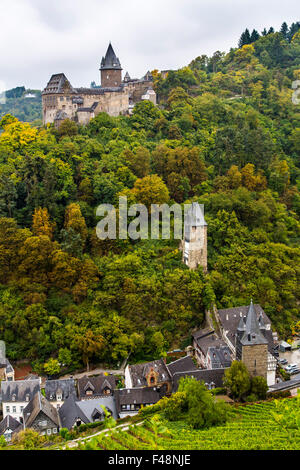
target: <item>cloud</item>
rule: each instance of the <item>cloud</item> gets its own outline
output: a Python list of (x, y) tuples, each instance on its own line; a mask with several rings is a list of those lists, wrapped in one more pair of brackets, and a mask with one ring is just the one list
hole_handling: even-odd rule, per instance
[(241, 32), (246, 28), (260, 30), (272, 26), (278, 29), (283, 21), (290, 23), (297, 20), (297, 0), (290, 0), (288, 9), (282, 1), (234, 0), (154, 0), (147, 2), (140, 0), (54, 0), (50, 2), (43, 0), (1, 0), (0, 9), (0, 42), (1, 46), (0, 67), (0, 80), (6, 83), (7, 87), (23, 85), (34, 88), (44, 88), (52, 73), (64, 72), (74, 86), (88, 86), (93, 79), (99, 84), (99, 68), (101, 57), (105, 54), (109, 41), (111, 41), (124, 69), (129, 71), (131, 76), (142, 77), (148, 69), (175, 69), (188, 64), (192, 59), (201, 54), (211, 55), (215, 50), (227, 51), (236, 45)]

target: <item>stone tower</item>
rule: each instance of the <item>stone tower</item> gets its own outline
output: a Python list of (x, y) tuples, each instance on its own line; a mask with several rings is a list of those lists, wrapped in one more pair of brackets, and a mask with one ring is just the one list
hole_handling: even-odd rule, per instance
[(207, 225), (204, 218), (203, 208), (197, 203), (193, 203), (191, 208), (185, 216), (184, 227), (184, 238), (182, 243), (183, 251), (183, 262), (191, 269), (197, 269), (200, 265), (203, 269), (207, 273)]
[(265, 327), (261, 316), (258, 321), (252, 300), (251, 301), (246, 317), (241, 317), (236, 336), (236, 358), (243, 361), (252, 376), (262, 376), (267, 380), (268, 364), (268, 342), (264, 334)]
[(112, 46), (110, 42), (105, 57), (102, 58), (100, 70), (101, 72), (101, 85), (103, 88), (120, 87), (122, 80), (122, 68), (119, 59), (117, 58)]

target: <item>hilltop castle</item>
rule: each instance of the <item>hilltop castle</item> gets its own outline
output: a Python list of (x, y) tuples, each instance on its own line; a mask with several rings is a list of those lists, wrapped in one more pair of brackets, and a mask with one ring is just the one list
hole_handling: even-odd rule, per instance
[(43, 124), (53, 123), (57, 126), (65, 119), (70, 119), (81, 124), (87, 124), (90, 120), (101, 112), (105, 112), (112, 116), (117, 116), (120, 114), (129, 114), (136, 103), (142, 100), (148, 100), (156, 104), (156, 95), (152, 87), (153, 81), (151, 73), (147, 72), (145, 76), (141, 79), (131, 79), (127, 71), (122, 81), (122, 69), (120, 61), (116, 55), (110, 42), (105, 57), (102, 58), (100, 69), (101, 83), (101, 87), (85, 88), (73, 88), (71, 84), (63, 73), (53, 75), (42, 93), (43, 119)]

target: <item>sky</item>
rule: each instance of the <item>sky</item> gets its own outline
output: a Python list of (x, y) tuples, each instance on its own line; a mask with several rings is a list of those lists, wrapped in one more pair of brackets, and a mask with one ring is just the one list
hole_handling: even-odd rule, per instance
[(52, 74), (64, 72), (74, 87), (89, 86), (92, 80), (100, 84), (99, 66), (110, 40), (123, 68), (123, 75), (127, 70), (131, 77), (140, 78), (149, 70), (177, 69), (189, 64), (194, 58), (202, 54), (211, 55), (217, 50), (226, 51), (237, 46), (238, 40), (245, 28), (262, 30), (271, 26), (278, 30), (284, 20), (289, 24), (300, 20), (298, 0), (154, 0), (148, 1), (136, 0), (0, 0), (0, 90), (23, 85), (27, 88), (44, 89)]

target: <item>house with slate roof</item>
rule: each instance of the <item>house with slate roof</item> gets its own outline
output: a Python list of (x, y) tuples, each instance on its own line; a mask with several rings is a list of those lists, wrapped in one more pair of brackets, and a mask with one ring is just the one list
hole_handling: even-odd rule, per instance
[(0, 436), (4, 436), (5, 440), (8, 442), (10, 442), (14, 433), (19, 431), (23, 429), (23, 428), (22, 424), (11, 416), (7, 415), (0, 423)]
[(98, 398), (93, 398), (89, 400), (77, 400), (72, 394), (65, 402), (58, 411), (60, 419), (61, 427), (69, 429), (85, 424), (101, 421), (105, 420), (105, 414), (104, 407), (107, 413), (117, 419), (118, 415), (114, 396), (109, 396)]
[(115, 394), (116, 406), (119, 417), (122, 418), (135, 415), (143, 407), (154, 405), (156, 403), (163, 397), (155, 387), (146, 387), (144, 388), (136, 388), (115, 390)]
[(103, 374), (95, 377), (87, 377), (87, 376), (77, 379), (78, 396), (80, 400), (87, 400), (92, 399), (96, 397), (100, 397), (112, 395), (114, 394), (114, 390), (116, 387), (116, 379), (114, 375), (107, 375), (107, 376)]
[(127, 365), (125, 372), (125, 385), (127, 389), (149, 387), (153, 387), (165, 390), (165, 393), (170, 393), (171, 391), (172, 377), (163, 359), (141, 364)]
[(36, 380), (5, 381), (1, 381), (1, 395), (3, 418), (4, 418), (8, 415), (21, 422), (23, 422), (23, 411), (24, 409), (32, 399), (36, 393), (40, 391), (40, 379)]
[(29, 428), (34, 430), (42, 435), (48, 435), (57, 434), (60, 428), (59, 417), (57, 409), (53, 407), (49, 401), (38, 391), (23, 410), (24, 430)]
[(131, 79), (127, 72), (122, 81), (122, 68), (120, 62), (110, 42), (106, 54), (102, 58), (100, 67), (101, 83), (100, 87), (94, 86), (90, 88), (74, 88), (63, 72), (52, 75), (47, 85), (42, 93), (43, 115), (43, 124), (54, 123), (57, 128), (63, 120), (70, 119), (83, 125), (87, 123), (101, 112), (105, 112), (112, 116), (117, 116), (120, 114), (127, 114), (134, 104), (142, 100), (142, 97), (156, 104), (156, 94), (152, 88), (153, 82), (152, 76), (149, 71), (142, 79)]
[(230, 367), (232, 360), (231, 356), (232, 354), (230, 349), (224, 340), (218, 337), (214, 330), (209, 328), (207, 329), (200, 330), (193, 334), (193, 345), (196, 359), (200, 367), (204, 369), (208, 369), (225, 368)]
[(70, 395), (74, 395), (76, 398), (76, 388), (74, 379), (70, 378), (71, 379), (47, 380), (45, 383), (45, 397), (54, 407), (58, 409)]

